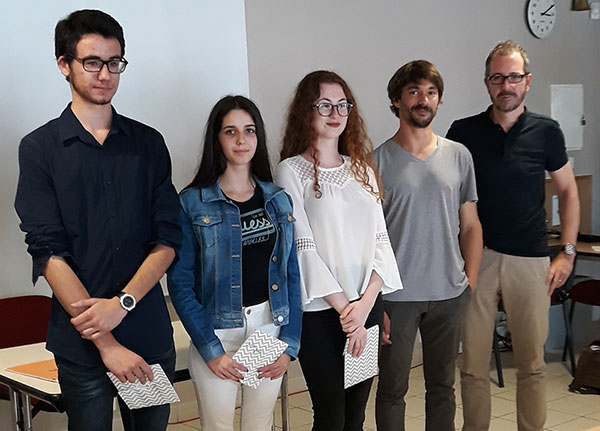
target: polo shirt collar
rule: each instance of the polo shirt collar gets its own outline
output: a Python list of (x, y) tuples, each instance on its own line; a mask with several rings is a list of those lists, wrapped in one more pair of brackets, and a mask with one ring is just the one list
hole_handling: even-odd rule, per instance
[[(508, 132), (509, 133), (513, 130), (519, 130), (525, 121), (529, 118), (531, 114), (525, 106), (524, 111), (519, 117), (516, 122), (513, 126)], [(491, 113), (493, 105), (490, 105), (483, 114), (483, 118), (490, 124), (496, 127), (499, 127), (499, 125), (493, 122), (491, 118)]]

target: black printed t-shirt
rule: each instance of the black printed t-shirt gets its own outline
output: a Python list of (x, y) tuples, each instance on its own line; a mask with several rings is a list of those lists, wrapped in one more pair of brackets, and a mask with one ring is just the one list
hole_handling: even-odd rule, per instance
[(239, 208), (242, 233), (242, 294), (244, 307), (255, 305), (269, 300), (269, 292), (268, 288), (269, 278), (269, 264), (275, 243), (275, 227), (269, 217), (265, 208), (264, 198), (260, 187), (256, 187), (254, 195), (246, 202), (231, 201)]

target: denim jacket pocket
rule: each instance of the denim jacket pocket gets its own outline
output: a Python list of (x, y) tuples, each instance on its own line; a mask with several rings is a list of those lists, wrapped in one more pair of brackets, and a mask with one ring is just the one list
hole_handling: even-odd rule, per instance
[(285, 247), (284, 254), (287, 254), (289, 250), (292, 246), (294, 242), (293, 229), (293, 225), (296, 220), (291, 213), (285, 212), (277, 215), (277, 219), (278, 231), (280, 237), (280, 241), (285, 241)]
[(192, 222), (195, 234), (200, 245), (205, 248), (212, 247), (218, 242), (219, 237), (218, 232), (222, 225), (222, 214), (199, 214), (192, 217)]

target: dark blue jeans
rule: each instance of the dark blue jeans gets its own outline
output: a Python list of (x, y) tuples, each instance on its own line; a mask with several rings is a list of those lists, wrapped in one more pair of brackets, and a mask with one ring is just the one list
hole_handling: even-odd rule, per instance
[[(116, 389), (106, 374), (107, 370), (104, 366), (98, 367), (82, 365), (57, 356), (55, 358), (58, 368), (58, 377), (64, 403), (68, 417), (69, 431), (112, 431), (113, 419), (113, 399), (117, 394)], [(123, 424), (125, 431), (164, 431), (167, 427), (170, 411), (170, 404), (133, 410), (128, 409), (124, 402), (119, 398), (118, 399)], [(170, 380), (173, 381), (175, 368), (175, 353), (172, 349), (168, 354), (158, 358), (147, 360), (149, 365), (159, 363)]]

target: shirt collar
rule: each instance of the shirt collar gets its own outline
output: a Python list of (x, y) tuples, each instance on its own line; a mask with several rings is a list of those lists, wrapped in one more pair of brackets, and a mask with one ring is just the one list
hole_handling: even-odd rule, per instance
[[(70, 102), (58, 119), (60, 127), (58, 128), (59, 138), (62, 143), (66, 145), (73, 143), (77, 139), (89, 144), (96, 144), (94, 137), (84, 128), (71, 109), (71, 102)], [(122, 116), (111, 106), (112, 112), (112, 121), (109, 136), (118, 132), (121, 131), (130, 138), (132, 134), (131, 126), (125, 122)]]
[[(217, 182), (207, 187), (202, 188), (201, 191), (202, 201), (207, 202), (215, 201), (220, 200), (229, 200), (222, 191), (217, 180)], [(272, 183), (268, 182), (264, 182), (253, 176), (254, 180), (261, 189), (266, 203), (267, 202), (283, 190), (279, 187)]]
[[(520, 128), (523, 123), (531, 114), (525, 106), (524, 111), (519, 117), (517, 121), (509, 131), (509, 132), (514, 129), (517, 130)], [(497, 127), (498, 125), (492, 121), (491, 117), (492, 105), (490, 105), (482, 114), (483, 120), (492, 125)]]

